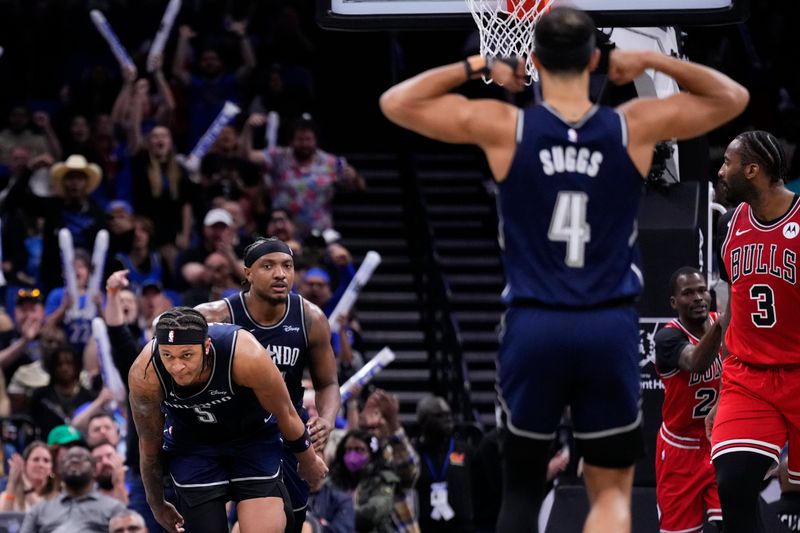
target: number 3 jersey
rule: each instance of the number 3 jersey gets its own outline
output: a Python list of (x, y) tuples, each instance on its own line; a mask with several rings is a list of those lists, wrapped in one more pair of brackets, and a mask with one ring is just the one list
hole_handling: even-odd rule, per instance
[(507, 280), (504, 297), (508, 303), (529, 302), (562, 307), (591, 307), (619, 300), (632, 299), (641, 291), (643, 283), (639, 262), (636, 221), (644, 181), (627, 153), (627, 126), (623, 113), (609, 107), (595, 106), (578, 122), (569, 122), (546, 103), (520, 111), (518, 115), (516, 152), (507, 178), (499, 182), (500, 241)]
[[(165, 445), (172, 447), (190, 446), (194, 444), (216, 444), (251, 438), (273, 433), (275, 424), (269, 424), (272, 415), (262, 407), (251, 388), (239, 386), (233, 381), (232, 368), (237, 337), (241, 328), (231, 324), (210, 323), (208, 332), (211, 342), (210, 355), (211, 374), (205, 385), (189, 389), (176, 384), (161, 361), (157, 344), (152, 341), (153, 365), (162, 387), (165, 398), (161, 405), (166, 416), (164, 434)], [(265, 350), (264, 357), (269, 357)]]
[(731, 321), (725, 336), (725, 344), (730, 353), (746, 363), (758, 365), (800, 365), (800, 287), (798, 283), (797, 260), (800, 253), (800, 203), (796, 194), (789, 211), (779, 219), (765, 223), (757, 221), (748, 204), (742, 203), (736, 208), (728, 226), (727, 235), (722, 246), (722, 258), (731, 289)]
[[(718, 355), (710, 366), (704, 373), (694, 373), (680, 369), (678, 363), (681, 353), (687, 344), (695, 345), (699, 344), (699, 339), (689, 332), (678, 319), (673, 319), (655, 335), (656, 369), (663, 382), (665, 390), (662, 412), (663, 424), (662, 437), (669, 442), (683, 446), (692, 445), (698, 440), (705, 440), (705, 418), (716, 402), (721, 382), (722, 363)], [(710, 312), (709, 316), (713, 324), (718, 318), (717, 312)]]

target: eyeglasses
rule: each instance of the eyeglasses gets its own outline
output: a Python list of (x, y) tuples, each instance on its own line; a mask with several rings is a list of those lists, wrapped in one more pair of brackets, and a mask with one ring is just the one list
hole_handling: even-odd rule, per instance
[(17, 299), (37, 299), (41, 296), (41, 292), (38, 288), (30, 289), (25, 289), (23, 288), (18, 290), (17, 295)]

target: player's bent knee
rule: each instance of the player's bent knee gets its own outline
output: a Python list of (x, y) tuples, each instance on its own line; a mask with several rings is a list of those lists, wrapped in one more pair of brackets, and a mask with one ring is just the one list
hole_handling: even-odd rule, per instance
[(588, 438), (576, 439), (578, 452), (583, 457), (586, 464), (606, 468), (624, 469), (633, 466), (637, 460), (643, 456), (644, 451), (641, 425), (623, 433), (597, 438)]

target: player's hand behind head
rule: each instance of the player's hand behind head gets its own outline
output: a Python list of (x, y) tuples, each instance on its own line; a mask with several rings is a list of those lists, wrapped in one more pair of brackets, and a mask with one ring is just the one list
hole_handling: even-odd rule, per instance
[(622, 50), (618, 48), (611, 51), (609, 56), (608, 79), (613, 83), (617, 85), (623, 85), (631, 82), (642, 74), (648, 68), (648, 64), (646, 60), (647, 55), (640, 51), (636, 51)]
[(517, 58), (516, 66), (514, 67), (506, 61), (498, 59), (494, 60), (491, 67), (491, 77), (493, 81), (511, 92), (519, 92), (523, 90), (527, 84), (528, 78), (526, 71), (526, 61), (522, 58)]

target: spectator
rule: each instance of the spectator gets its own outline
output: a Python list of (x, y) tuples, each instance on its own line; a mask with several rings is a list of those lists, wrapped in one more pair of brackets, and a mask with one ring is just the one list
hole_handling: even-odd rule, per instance
[(189, 144), (194, 145), (214, 120), (226, 101), (238, 101), (238, 87), (248, 79), (257, 62), (246, 33), (246, 22), (237, 21), (230, 24), (229, 30), (239, 38), (241, 56), (243, 63), (234, 74), (227, 72), (218, 50), (212, 47), (206, 47), (199, 53), (198, 74), (193, 76), (188, 68), (188, 59), (190, 51), (190, 42), (196, 35), (190, 26), (184, 25), (179, 28), (179, 38), (173, 64), (173, 74), (188, 90), (188, 101), (191, 124), (190, 129)]
[(158, 283), (167, 284), (172, 277), (164, 258), (154, 246), (155, 226), (150, 219), (136, 214), (133, 218), (133, 240), (131, 249), (117, 252), (109, 263), (108, 271), (112, 272), (120, 270), (128, 270), (129, 286), (132, 291), (137, 292), (141, 290), (145, 283)]
[(93, 415), (88, 421), (86, 435), (86, 442), (90, 449), (105, 441), (117, 448), (120, 443), (121, 438), (118, 424), (110, 413), (106, 412), (100, 412)]
[(101, 404), (110, 400), (110, 395), (106, 390), (96, 401), (92, 393), (79, 384), (79, 372), (76, 354), (69, 345), (63, 345), (56, 350), (44, 354), (43, 367), (50, 377), (49, 384), (34, 391), (31, 397), (29, 412), (36, 426), (40, 428), (42, 434), (47, 434), (58, 425), (71, 424), (76, 427), (85, 427), (91, 415), (86, 408), (78, 417), (76, 411), (78, 407), (86, 403), (96, 403)]
[(293, 125), (290, 146), (254, 151), (252, 147), (252, 128), (263, 125), (267, 118), (262, 114), (252, 114), (245, 124), (241, 137), (243, 150), (253, 162), (263, 167), (271, 178), (272, 202), (291, 210), (299, 237), (304, 238), (314, 230), (322, 231), (333, 228), (332, 203), (336, 185), (340, 185), (363, 190), (366, 184), (360, 174), (344, 159), (320, 150), (317, 145), (316, 125), (308, 119), (300, 119)]
[(53, 470), (53, 461), (51, 453), (47, 445), (41, 441), (33, 441), (24, 450), (22, 455), (14, 454), (9, 461), (9, 470), (6, 486), (0, 497), (0, 511), (7, 512), (11, 511), (26, 512), (39, 502), (55, 495), (58, 491), (58, 482)]
[(102, 173), (98, 165), (88, 162), (82, 155), (71, 155), (65, 162), (56, 164), (51, 168), (52, 182), (55, 198), (51, 198), (46, 204), (42, 263), (48, 266), (40, 272), (45, 291), (62, 285), (61, 264), (58, 239), (58, 231), (62, 228), (67, 228), (71, 233), (74, 247), (89, 250), (93, 249), (94, 238), (99, 230), (105, 227), (106, 215), (89, 196), (100, 184)]
[(166, 294), (162, 284), (157, 282), (147, 282), (141, 287), (138, 304), (140, 312), (138, 319), (138, 325), (144, 339), (151, 339), (153, 331), (153, 320), (162, 313), (175, 305)]
[(65, 452), (58, 464), (58, 472), (63, 482), (63, 489), (60, 495), (37, 505), (27, 513), (20, 533), (47, 533), (57, 531), (65, 531), (107, 533), (111, 517), (125, 509), (119, 501), (99, 493), (94, 488), (92, 457), (88, 450), (80, 446), (74, 446)]
[(94, 306), (94, 312), (89, 314), (89, 300), (87, 292), (92, 265), (90, 255), (84, 250), (77, 248), (74, 252), (74, 267), (78, 296), (77, 305), (73, 311), (73, 301), (65, 286), (52, 289), (45, 302), (45, 327), (52, 328), (61, 328), (65, 331), (66, 337), (76, 354), (81, 355), (91, 337), (91, 321), (102, 307), (102, 295), (99, 293), (95, 295)]
[(330, 481), (336, 489), (350, 492), (354, 501), (355, 517), (355, 531), (359, 533), (386, 533), (394, 531), (392, 520), (392, 513), (395, 493), (398, 488), (400, 481), (396, 474), (384, 463), (378, 440), (369, 433), (362, 430), (352, 430), (347, 433), (339, 444), (330, 471)]
[(116, 499), (126, 506), (128, 503), (128, 491), (125, 485), (125, 475), (124, 460), (119, 454), (113, 444), (105, 440), (101, 440), (91, 447), (91, 455), (94, 465), (94, 477), (97, 484), (97, 488), (100, 493)]
[(64, 424), (53, 428), (47, 435), (47, 444), (50, 448), (51, 453), (53, 457), (53, 463), (56, 467), (67, 450), (75, 446), (87, 447), (80, 432), (72, 426)]
[(136, 213), (149, 218), (159, 230), (155, 233), (153, 245), (160, 250), (168, 265), (172, 266), (179, 251), (187, 248), (190, 242), (192, 226), (192, 203), (194, 195), (194, 187), (185, 171), (177, 162), (171, 131), (163, 126), (157, 126), (148, 133), (146, 144), (142, 139), (138, 122), (129, 129), (129, 149), (132, 156), (131, 169), (133, 206)]
[(33, 157), (48, 153), (55, 158), (61, 158), (61, 147), (57, 137), (50, 123), (50, 117), (46, 112), (40, 111), (33, 114), (33, 124), (41, 130), (41, 134), (35, 133), (31, 128), (31, 119), (29, 111), (24, 105), (17, 105), (11, 108), (8, 119), (8, 127), (0, 132), (0, 164), (8, 164), (13, 147), (21, 146), (26, 148)]
[(353, 497), (345, 491), (336, 488), (329, 482), (322, 481), (310, 486), (308, 505), (309, 514), (313, 515), (322, 524), (322, 533), (350, 533), (354, 531), (355, 519)]
[(417, 420), (421, 433), (416, 443), (416, 449), (422, 459), (423, 464), (417, 484), (417, 490), (419, 497), (419, 522), (423, 532), (460, 532), (469, 533), (473, 531), (473, 510), (471, 478), (474, 450), (465, 442), (453, 435), (453, 423), (450, 407), (444, 399), (436, 396), (427, 396), (417, 403)]
[(205, 260), (203, 266), (205, 271), (202, 277), (203, 281), (182, 295), (182, 305), (192, 307), (200, 304), (217, 300), (238, 294), (241, 288), (232, 274), (229, 260), (222, 254), (218, 252), (212, 252)]
[[(6, 381), (10, 382), (14, 373), (20, 366), (39, 361), (42, 356), (41, 346), (39, 342), (40, 333), (44, 324), (44, 309), (41, 290), (35, 289), (19, 289), (16, 296), (14, 311), (14, 329), (4, 332), (0, 336), (0, 365), (4, 370)], [(12, 406), (17, 413), (16, 406)]]
[(111, 113), (111, 119), (115, 125), (119, 125), (124, 129), (130, 128), (135, 119), (134, 114), (138, 113), (141, 117), (139, 126), (143, 128), (142, 133), (150, 132), (156, 125), (169, 126), (175, 107), (175, 101), (171, 90), (162, 70), (162, 56), (156, 58), (153, 74), (157, 92), (155, 95), (151, 94), (151, 83), (146, 77), (136, 79), (136, 70), (123, 65), (121, 69), (123, 85), (114, 103)]
[[(378, 439), (384, 461), (400, 479), (399, 490), (395, 492), (393, 510), (393, 523), (402, 525), (402, 531), (410, 533), (419, 533), (420, 529), (417, 516), (414, 487), (419, 475), (419, 457), (399, 421), (399, 401), (396, 396), (390, 395), (381, 389), (377, 389), (367, 399), (364, 408), (357, 418), (358, 425)], [(348, 424), (351, 424), (352, 398), (348, 403)]]
[(204, 219), (203, 236), (202, 242), (184, 252), (178, 260), (180, 273), (188, 284), (194, 286), (201, 285), (204, 281), (203, 277), (205, 273), (203, 265), (207, 257), (213, 252), (219, 252), (228, 262), (231, 270), (238, 279), (243, 279), (243, 266), (239, 258), (243, 256), (243, 250), (238, 246), (233, 219), (229, 212), (222, 208), (214, 208), (207, 213)]
[(110, 238), (108, 253), (109, 259), (115, 257), (118, 253), (131, 251), (135, 238), (134, 216), (132, 204), (124, 200), (114, 200), (106, 204), (105, 210)]
[(116, 514), (111, 518), (108, 530), (109, 533), (148, 533), (148, 529), (145, 524), (144, 518), (137, 511), (130, 509), (126, 509)]

